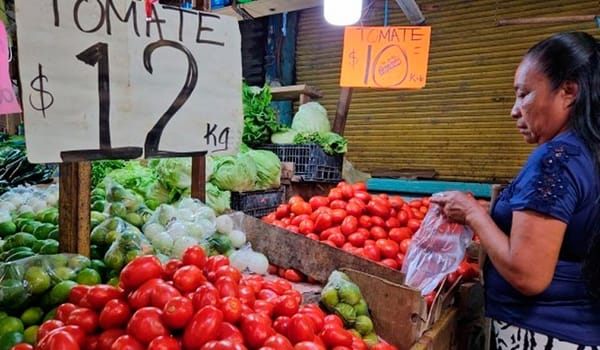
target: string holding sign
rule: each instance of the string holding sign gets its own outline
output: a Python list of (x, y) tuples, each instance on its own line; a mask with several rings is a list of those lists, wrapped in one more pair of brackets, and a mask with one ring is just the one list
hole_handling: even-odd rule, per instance
[(415, 27), (346, 27), (345, 31), (340, 86), (345, 87), (363, 87), (397, 89), (416, 89), (423, 88), (426, 82), (431, 32), (431, 27), (423, 26)]

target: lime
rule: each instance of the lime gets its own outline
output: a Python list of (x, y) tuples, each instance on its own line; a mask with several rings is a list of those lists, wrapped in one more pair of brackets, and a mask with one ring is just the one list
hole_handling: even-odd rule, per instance
[(98, 196), (105, 197), (106, 195), (106, 193), (104, 189), (97, 187), (91, 191), (91, 195), (94, 196)]
[(117, 240), (121, 235), (118, 231), (114, 230), (112, 230), (108, 232), (105, 237), (105, 243), (107, 246), (111, 244)]
[(373, 332), (370, 333), (363, 336), (363, 339), (369, 348), (370, 348), (378, 344), (379, 342), (377, 335)]
[(59, 243), (57, 240), (51, 239), (45, 239), (44, 241), (44, 245), (40, 248), (39, 253), (40, 254), (58, 254), (59, 250)]
[(25, 212), (18, 215), (17, 218), (22, 219), (31, 219), (31, 220), (35, 219), (35, 214), (32, 212)]
[(48, 223), (43, 223), (41, 224), (35, 228), (33, 233), (36, 238), (39, 239), (44, 239), (48, 238), (51, 232), (56, 228), (54, 224)]
[(339, 297), (341, 301), (345, 303), (350, 305), (354, 305), (358, 303), (362, 298), (360, 290), (354, 283), (349, 282), (341, 284), (341, 285), (338, 291)]
[(356, 320), (354, 325), (354, 329), (358, 331), (361, 335), (366, 335), (372, 332), (373, 332), (373, 325), (372, 320), (367, 316), (361, 315), (356, 317)]
[(92, 259), (91, 264), (91, 268), (92, 268), (100, 273), (101, 276), (105, 275), (107, 271), (107, 268), (105, 264), (102, 260), (96, 259)]
[(60, 233), (58, 228), (54, 228), (50, 233), (49, 232), (48, 239), (53, 239), (58, 241), (59, 239), (59, 235)]
[(0, 336), (11, 332), (23, 332), (24, 328), (23, 322), (18, 318), (12, 316), (8, 316), (1, 319), (0, 320)]
[(49, 300), (50, 305), (56, 305), (64, 302), (68, 299), (71, 289), (78, 284), (74, 281), (68, 280), (60, 282), (53, 287), (50, 292), (49, 296)]
[(32, 345), (35, 345), (37, 338), (37, 333), (39, 329), (40, 325), (32, 325), (25, 329), (23, 333), (25, 342)]
[(76, 255), (69, 259), (68, 266), (74, 269), (78, 269), (90, 267), (91, 263), (90, 259), (84, 256), (80, 255)]
[(113, 270), (120, 271), (123, 267), (125, 264), (125, 258), (121, 252), (117, 250), (114, 250), (114, 251), (107, 253), (104, 258), (104, 262), (107, 267), (108, 268)]
[(340, 317), (341, 317), (344, 322), (344, 324), (350, 326), (354, 324), (356, 318), (356, 314), (354, 309), (351, 305), (343, 303), (339, 303), (335, 306), (334, 310), (335, 314), (336, 314)]
[(127, 213), (125, 217), (125, 220), (137, 227), (139, 227), (143, 226), (144, 222), (142, 216), (136, 213)]
[(123, 203), (119, 202), (114, 202), (110, 204), (109, 215), (124, 218), (127, 214), (127, 209)]
[(28, 294), (23, 281), (14, 279), (6, 279), (0, 283), (0, 289), (2, 292), (2, 298), (0, 298), (0, 306), (3, 306), (7, 308), (12, 308), (25, 302), (27, 299)]
[(64, 267), (66, 267), (68, 263), (68, 258), (66, 255), (62, 254), (54, 254), (56, 255), (51, 255), (47, 257), (46, 258), (53, 268)]
[(0, 350), (9, 350), (14, 346), (19, 343), (22, 343), (24, 340), (24, 336), (22, 332), (22, 331), (18, 332), (9, 332), (1, 335), (0, 338)]
[(92, 220), (95, 220), (101, 223), (105, 220), (106, 220), (107, 216), (104, 213), (96, 211), (91, 211), (91, 213), (90, 215)]
[(92, 201), (91, 210), (98, 212), (102, 212), (105, 210), (106, 202), (105, 200), (102, 199), (98, 200)]
[(24, 278), (27, 282), (29, 286), (29, 289), (32, 294), (41, 294), (45, 292), (50, 286), (51, 281), (50, 277), (46, 271), (42, 267), (36, 266), (32, 266), (27, 269)]
[(109, 285), (114, 286), (116, 287), (119, 286), (119, 278), (117, 277), (113, 277), (111, 278), (107, 281), (108, 286)]
[(357, 330), (353, 329), (346, 329), (355, 336), (360, 339), (362, 339), (362, 336)]
[(142, 252), (139, 250), (131, 250), (127, 252), (125, 258), (126, 256), (126, 262), (128, 263), (135, 259), (137, 257), (142, 255)]
[(120, 219), (112, 217), (111, 217), (107, 219), (109, 221), (106, 221), (106, 228), (109, 230), (117, 230), (120, 225), (121, 222)]
[(75, 280), (78, 284), (89, 285), (91, 285), (90, 286), (99, 284), (102, 282), (100, 273), (99, 272), (91, 268), (84, 268), (77, 273)]
[(17, 232), (17, 228), (15, 224), (11, 221), (8, 221), (0, 223), (0, 237), (5, 237), (9, 235), (15, 234)]
[(38, 307), (30, 307), (27, 309), (22, 313), (20, 318), (24, 325), (24, 326), (28, 326), (40, 324), (43, 318), (44, 314), (44, 312), (42, 308)]
[(53, 308), (45, 314), (44, 318), (43, 318), (42, 322), (45, 322), (49, 320), (54, 319), (56, 312), (57, 307), (55, 307)]
[(105, 244), (107, 233), (108, 235), (108, 231), (104, 226), (100, 226), (95, 228), (94, 228), (91, 233), (90, 238), (92, 244), (101, 245)]

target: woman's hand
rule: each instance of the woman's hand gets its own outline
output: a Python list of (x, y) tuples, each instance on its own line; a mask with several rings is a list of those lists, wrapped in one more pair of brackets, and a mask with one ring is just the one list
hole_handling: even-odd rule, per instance
[(474, 215), (478, 215), (482, 213), (486, 213), (486, 209), (473, 197), (465, 193), (457, 191), (448, 191), (434, 194), (430, 197), (430, 201), (439, 205), (442, 209), (443, 214), (452, 222), (469, 225), (471, 219)]

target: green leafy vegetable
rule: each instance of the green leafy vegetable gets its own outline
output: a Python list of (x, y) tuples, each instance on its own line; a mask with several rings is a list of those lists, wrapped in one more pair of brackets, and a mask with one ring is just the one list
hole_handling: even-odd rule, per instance
[(231, 191), (222, 191), (216, 186), (209, 182), (206, 185), (206, 204), (211, 208), (218, 214), (222, 214), (223, 213), (231, 208)]
[(283, 129), (278, 132), (271, 135), (271, 142), (274, 144), (294, 144), (294, 139), (298, 133), (299, 132), (293, 129), (289, 129), (285, 128), (287, 129)]
[(316, 133), (322, 135), (332, 130), (331, 129), (327, 115), (327, 112), (325, 108), (317, 102), (310, 102), (300, 106), (298, 111), (295, 115), (292, 122), (291, 128), (301, 133), (305, 133), (309, 134)]
[(218, 157), (214, 159), (214, 168), (210, 181), (222, 190), (235, 191), (240, 191), (238, 192), (253, 190), (257, 179), (257, 172), (256, 165), (252, 157), (247, 154), (249, 153), (239, 153), (236, 157), (230, 156)]
[(256, 165), (257, 173), (257, 179), (255, 187), (257, 189), (262, 189), (277, 188), (280, 186), (281, 170), (281, 162), (277, 155), (271, 151), (261, 150), (249, 150), (247, 154), (251, 157)]
[(94, 188), (100, 184), (101, 184), (104, 179), (108, 173), (116, 169), (119, 169), (125, 167), (125, 161), (119, 160), (104, 160), (100, 161), (93, 161), (91, 164), (91, 186)]
[(298, 134), (294, 139), (294, 143), (298, 144), (317, 143), (323, 148), (324, 152), (330, 155), (342, 154), (347, 152), (347, 140), (338, 134), (332, 132), (328, 132), (322, 135), (316, 133), (308, 134)]
[(252, 87), (244, 84), (242, 89), (243, 93), (244, 117), (244, 128), (242, 138), (243, 142), (252, 147), (269, 142), (271, 134), (279, 130), (279, 124), (276, 119), (275, 111), (270, 107), (271, 99), (271, 94), (269, 86), (265, 85), (262, 89), (258, 87)]

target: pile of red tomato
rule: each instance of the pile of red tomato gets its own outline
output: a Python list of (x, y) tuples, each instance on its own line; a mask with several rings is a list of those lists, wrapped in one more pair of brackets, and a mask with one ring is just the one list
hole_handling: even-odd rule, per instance
[[(54, 319), (46, 321), (39, 327), (36, 350), (70, 350), (77, 349), (100, 350), (135, 350), (139, 349), (158, 350), (241, 350), (248, 349), (271, 350), (367, 350), (366, 342), (343, 327), (342, 319), (335, 315), (327, 315), (315, 304), (301, 305), (302, 295), (286, 280), (279, 278), (268, 280), (258, 275), (244, 276), (230, 265), (226, 256), (207, 257), (201, 247), (193, 246), (186, 250), (181, 260), (174, 259), (163, 265), (155, 256), (149, 255), (136, 258), (123, 269), (120, 276), (120, 287), (105, 285), (88, 286), (78, 285), (71, 290), (68, 303), (58, 306)], [(391, 350), (396, 349), (384, 342), (370, 347), (375, 350)]]
[(401, 268), (412, 237), (419, 228), (429, 208), (429, 197), (404, 201), (399, 195), (369, 194), (364, 183), (350, 184), (342, 181), (330, 190), (327, 196), (314, 196), (307, 201), (299, 196), (292, 196), (286, 204), (281, 204), (276, 211), (262, 218), (264, 221), (296, 233), (302, 234), (310, 238), (366, 258), (395, 269)]

